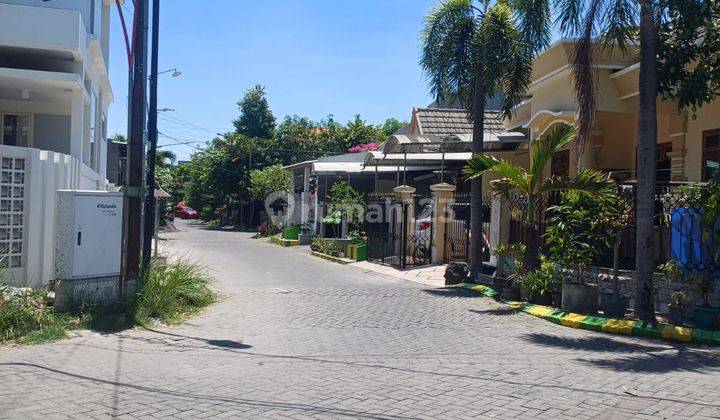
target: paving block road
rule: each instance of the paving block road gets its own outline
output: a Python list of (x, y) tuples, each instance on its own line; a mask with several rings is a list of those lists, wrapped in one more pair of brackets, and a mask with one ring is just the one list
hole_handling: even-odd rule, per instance
[(40, 346), (0, 348), (0, 418), (57, 418), (154, 417), (207, 418), (211, 417), (439, 419), (499, 417), (578, 418), (720, 418), (720, 350), (571, 329), (511, 311), (489, 299), (464, 290), (439, 289), (356, 267), (342, 266), (309, 255), (306, 249), (283, 248), (250, 238), (251, 234), (208, 229), (192, 222), (179, 224), (182, 231), (165, 235), (167, 247), (174, 256), (189, 258), (206, 266), (217, 280), (215, 285), (223, 299), (200, 315), (175, 328), (136, 329), (113, 334), (86, 331), (63, 341)]

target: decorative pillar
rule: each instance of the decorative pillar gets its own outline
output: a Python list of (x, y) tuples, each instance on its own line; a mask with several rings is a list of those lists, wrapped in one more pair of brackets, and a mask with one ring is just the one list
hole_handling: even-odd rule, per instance
[[(400, 241), (396, 241), (399, 247), (398, 251), (401, 250), (406, 250), (398, 254), (401, 255), (406, 255), (408, 251), (408, 238), (410, 229), (413, 229), (414, 223), (414, 215), (413, 196), (416, 191), (416, 188), (406, 185), (401, 185), (394, 188), (394, 191), (403, 207), (407, 209), (404, 220), (401, 220), (401, 226), (399, 226), (399, 230), (402, 234)], [(401, 267), (406, 268), (406, 261), (401, 261)]]
[(300, 218), (301, 223), (306, 223), (309, 221), (310, 203), (310, 169), (305, 166), (303, 174), (303, 191), (301, 194), (301, 211)]
[(452, 197), (457, 186), (445, 183), (441, 183), (429, 186), (432, 193), (433, 200), (432, 227), (432, 249), (431, 253), (432, 257), (432, 263), (439, 265), (444, 263), (445, 257), (445, 231), (447, 218), (450, 216), (446, 211), (446, 206)]

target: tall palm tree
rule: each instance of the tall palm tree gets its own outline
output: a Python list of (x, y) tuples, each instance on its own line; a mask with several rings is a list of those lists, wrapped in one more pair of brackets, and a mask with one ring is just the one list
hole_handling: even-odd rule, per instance
[[(486, 97), (500, 92), (503, 96), (503, 111), (506, 116), (510, 115), (513, 106), (523, 99), (531, 80), (533, 45), (524, 38), (515, 24), (514, 12), (504, 0), (490, 5), (490, 0), (441, 0), (427, 15), (421, 37), (421, 65), (429, 81), (431, 93), (440, 101), (459, 102), (468, 112), (468, 117), (473, 123), (472, 153), (479, 154), (483, 152), (485, 101)], [(471, 190), (471, 239), (470, 250), (471, 272), (474, 276), (480, 271), (482, 250), (482, 180), (479, 176), (472, 179)], [(547, 39), (539, 39), (538, 43), (547, 42)]]
[(542, 137), (531, 145), (529, 171), (509, 161), (483, 154), (473, 155), (463, 170), (467, 178), (474, 179), (485, 173), (493, 173), (503, 177), (490, 185), (493, 193), (508, 199), (512, 191), (521, 195), (527, 206), (524, 216), (528, 242), (524, 262), (526, 267), (535, 268), (539, 265), (538, 251), (539, 247), (539, 235), (536, 222), (540, 220), (545, 209), (544, 204), (549, 194), (558, 191), (579, 191), (594, 194), (606, 193), (615, 189), (615, 184), (607, 174), (592, 170), (584, 170), (572, 177), (554, 175), (548, 178), (544, 178), (544, 170), (552, 155), (574, 140), (576, 133), (575, 129), (569, 125), (562, 123), (555, 125)]
[[(656, 102), (658, 93), (657, 64), (657, 32), (655, 16), (663, 15), (658, 10), (659, 2), (652, 0), (556, 0), (556, 21), (562, 33), (578, 37), (572, 65), (576, 95), (578, 102), (577, 135), (578, 167), (583, 168), (583, 153), (594, 123), (596, 104), (596, 86), (593, 62), (598, 48), (617, 48), (628, 54), (633, 45), (640, 44), (639, 112), (637, 162), (637, 191), (636, 204), (637, 212), (636, 259), (637, 283), (636, 315), (642, 320), (655, 322), (653, 295), (654, 249), (653, 227), (654, 215), (654, 198), (656, 175), (656, 159), (657, 125)], [(532, 10), (550, 11), (550, 0), (515, 0), (521, 4), (518, 8), (521, 27), (531, 33), (552, 26), (551, 13), (537, 13)]]

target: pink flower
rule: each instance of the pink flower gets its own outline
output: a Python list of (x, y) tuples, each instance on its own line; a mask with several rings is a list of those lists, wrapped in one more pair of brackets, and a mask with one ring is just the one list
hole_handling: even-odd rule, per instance
[(376, 142), (372, 142), (364, 144), (363, 144), (351, 147), (347, 151), (351, 153), (356, 153), (366, 151), (373, 151), (377, 150), (378, 146)]

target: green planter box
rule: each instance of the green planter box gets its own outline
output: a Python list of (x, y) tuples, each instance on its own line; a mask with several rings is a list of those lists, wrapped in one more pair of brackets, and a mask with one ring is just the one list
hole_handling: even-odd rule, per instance
[(363, 261), (367, 259), (367, 244), (347, 244), (345, 250), (345, 256), (355, 261)]
[(283, 232), (283, 237), (284, 239), (295, 240), (299, 240), (300, 228), (299, 226), (290, 226), (292, 227), (285, 228)]

